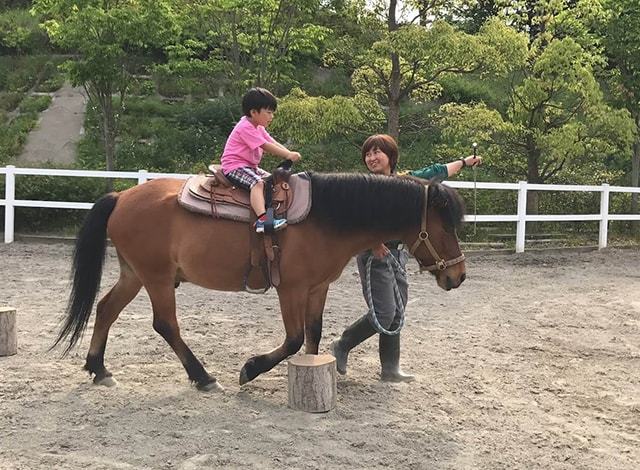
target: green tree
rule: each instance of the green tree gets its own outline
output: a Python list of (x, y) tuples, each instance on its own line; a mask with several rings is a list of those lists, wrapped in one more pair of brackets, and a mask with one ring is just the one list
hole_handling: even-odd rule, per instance
[[(397, 0), (391, 0), (384, 12), (386, 19), (386, 29), (369, 49), (358, 58), (359, 66), (351, 79), (356, 93), (375, 98), (386, 111), (387, 119), (387, 132), (398, 139), (400, 132), (400, 110), (402, 102), (408, 100), (427, 102), (437, 99), (442, 90), (440, 80), (453, 74), (487, 73), (503, 73), (522, 62), (524, 57), (518, 56), (524, 39), (498, 21), (491, 21), (484, 25), (478, 35), (470, 35), (457, 30), (443, 21), (437, 21), (426, 26), (401, 22), (397, 17)], [(426, 14), (423, 8), (419, 14)], [(434, 1), (437, 6), (443, 5)]]
[[(272, 126), (274, 133), (298, 144), (305, 144), (319, 142), (333, 135), (342, 135), (348, 139), (352, 135), (365, 135), (375, 131), (378, 123), (385, 118), (377, 103), (369, 97), (364, 95), (356, 95), (355, 97), (335, 96), (329, 98), (309, 96), (298, 88), (294, 88), (289, 94), (282, 99), (278, 107), (277, 118), (273, 121)], [(360, 142), (350, 141), (353, 145), (359, 147)]]
[(53, 43), (78, 55), (65, 64), (65, 69), (74, 85), (84, 85), (93, 106), (100, 110), (102, 135), (106, 158), (106, 170), (116, 169), (115, 146), (119, 123), (133, 79), (131, 68), (134, 55), (156, 50), (173, 40), (178, 32), (174, 13), (169, 0), (34, 0), (33, 12), (43, 15), (45, 28)]
[(329, 33), (328, 29), (313, 22), (323, 5), (320, 0), (204, 0), (193, 2), (185, 2), (182, 13), (184, 34), (180, 41), (168, 48), (170, 62), (162, 68), (167, 72), (204, 80), (211, 91), (224, 92), (225, 88), (236, 94), (240, 94), (249, 87), (254, 85), (270, 88), (282, 88), (284, 84), (295, 84), (296, 65), (309, 56), (319, 56), (319, 46)]
[[(631, 170), (631, 186), (639, 186), (640, 162), (640, 18), (638, 14), (640, 4), (639, 0), (607, 0), (605, 4), (608, 16), (601, 33), (610, 66), (608, 73), (612, 84), (611, 89), (618, 102), (628, 109), (633, 117), (635, 128), (635, 140), (633, 146), (633, 152)], [(632, 194), (632, 212), (638, 212), (638, 194)]]
[[(442, 130), (445, 136), (452, 142), (463, 142), (476, 133), (485, 139), (490, 148), (486, 153), (490, 163), (497, 172), (507, 177), (524, 178), (533, 184), (553, 181), (590, 182), (610, 180), (615, 175), (606, 169), (605, 160), (626, 151), (632, 138), (633, 128), (628, 112), (611, 108), (604, 100), (599, 84), (594, 76), (594, 68), (602, 63), (597, 42), (584, 25), (580, 35), (580, 24), (569, 14), (571, 3), (543, 1), (534, 6), (532, 2), (523, 2), (527, 6), (516, 19), (524, 21), (522, 28), (528, 31), (527, 62), (511, 73), (508, 108), (503, 113), (483, 105), (449, 105), (443, 108)], [(538, 195), (533, 191), (528, 199), (528, 213), (537, 213)], [(575, 33), (568, 37), (569, 30)]]

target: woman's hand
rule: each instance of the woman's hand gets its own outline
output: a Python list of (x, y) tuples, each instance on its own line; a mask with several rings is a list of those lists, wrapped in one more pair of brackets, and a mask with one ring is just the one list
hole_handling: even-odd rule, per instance
[(482, 158), (478, 156), (469, 156), (464, 159), (465, 165), (471, 167), (476, 166), (480, 166), (482, 162)]

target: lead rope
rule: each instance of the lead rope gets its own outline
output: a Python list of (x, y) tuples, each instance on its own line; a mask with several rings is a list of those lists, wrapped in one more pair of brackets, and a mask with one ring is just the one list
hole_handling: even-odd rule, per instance
[(390, 331), (381, 326), (378, 320), (372, 296), (371, 281), (371, 266), (374, 256), (370, 256), (366, 264), (365, 273), (365, 281), (367, 302), (370, 307), (368, 314), (375, 330), (379, 333), (391, 336), (398, 335), (404, 325), (405, 317), (405, 311), (403, 299), (400, 293), (395, 274), (398, 272), (405, 276), (407, 275), (405, 270), (390, 252), (385, 258), (388, 267), (394, 274), (392, 282), (396, 304), (398, 311), (392, 323), (399, 317), (399, 325), (395, 330)]

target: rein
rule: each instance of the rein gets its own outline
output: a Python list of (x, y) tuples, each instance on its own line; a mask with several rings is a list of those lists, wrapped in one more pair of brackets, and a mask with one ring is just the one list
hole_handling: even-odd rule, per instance
[(429, 186), (425, 185), (425, 202), (421, 222), (421, 229), (416, 240), (408, 252), (415, 257), (415, 252), (420, 245), (420, 244), (424, 244), (435, 260), (435, 264), (425, 266), (419, 258), (416, 258), (420, 267), (421, 272), (425, 270), (430, 272), (437, 271), (442, 271), (449, 267), (459, 263), (465, 260), (464, 254), (449, 260), (445, 260), (438, 255), (429, 238), (429, 235), (426, 229), (427, 225), (428, 197), (428, 192)]

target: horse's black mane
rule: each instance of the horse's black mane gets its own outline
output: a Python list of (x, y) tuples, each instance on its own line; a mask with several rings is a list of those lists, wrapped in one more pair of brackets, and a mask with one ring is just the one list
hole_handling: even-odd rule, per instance
[[(349, 173), (330, 174), (310, 173), (312, 185), (312, 201), (311, 216), (315, 217), (334, 228), (343, 231), (369, 230), (374, 231), (386, 231), (390, 229), (404, 229), (419, 225), (424, 205), (424, 185), (427, 181), (404, 177), (389, 177), (376, 175)], [(437, 183), (429, 183), (429, 206), (437, 209), (447, 229), (453, 230), (461, 225), (465, 211), (463, 202), (457, 192), (451, 188)]]

